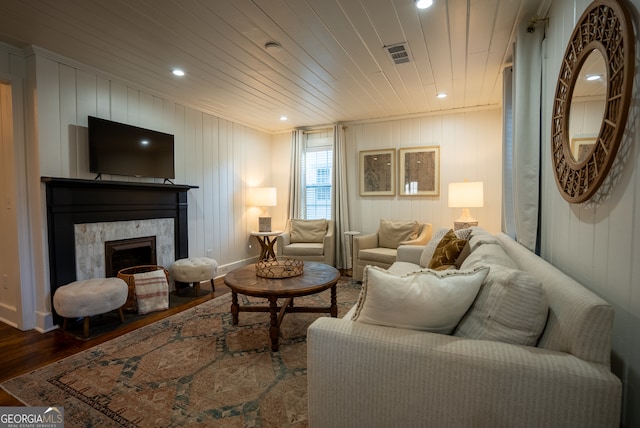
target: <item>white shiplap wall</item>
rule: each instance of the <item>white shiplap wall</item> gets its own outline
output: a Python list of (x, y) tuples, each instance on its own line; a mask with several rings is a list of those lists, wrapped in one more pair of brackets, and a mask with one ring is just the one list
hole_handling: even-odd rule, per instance
[[(176, 178), (174, 183), (200, 186), (188, 192), (189, 252), (190, 256), (205, 256), (208, 250), (221, 266), (221, 274), (235, 263), (244, 261), (256, 255), (255, 245), (250, 246), (249, 234), (259, 212), (245, 204), (247, 187), (270, 184), (271, 176), (270, 160), (272, 136), (192, 109), (122, 83), (44, 56), (37, 56), (36, 61), (38, 104), (38, 129), (40, 172), (42, 176), (81, 178), (93, 178), (94, 174), (88, 172), (87, 134), (87, 116), (91, 115), (169, 133), (175, 135)], [(158, 179), (141, 179), (103, 175), (103, 179), (163, 182)]]
[[(380, 219), (417, 220), (432, 223), (434, 231), (441, 227), (453, 227), (453, 221), (461, 215), (461, 209), (448, 208), (448, 182), (468, 181), (484, 181), (484, 208), (470, 208), (471, 215), (477, 219), (482, 227), (494, 232), (500, 230), (501, 218), (501, 199), (502, 122), (501, 109), (492, 109), (374, 122), (348, 124), (346, 131), (350, 217), (351, 228), (364, 234), (373, 233), (377, 230)], [(382, 149), (396, 149), (396, 176), (398, 171), (398, 149), (410, 147), (440, 145), (440, 196), (399, 196), (396, 188), (396, 196), (383, 197), (359, 196), (359, 152), (363, 150)]]
[[(640, 219), (637, 215), (640, 211), (640, 152), (638, 148), (640, 131), (640, 109), (638, 101), (638, 88), (640, 68), (636, 65), (634, 97), (620, 154), (621, 166), (613, 175), (617, 177), (608, 190), (584, 205), (570, 205), (561, 196), (554, 181), (550, 150), (550, 132), (543, 132), (542, 161), (542, 225), (541, 236), (543, 257), (611, 303), (616, 309), (613, 329), (612, 352), (612, 371), (623, 380), (623, 399), (622, 426), (640, 426), (640, 414), (637, 410), (640, 398), (640, 317)], [(549, 25), (546, 32), (547, 60), (543, 78), (546, 83), (543, 96), (543, 129), (551, 130), (551, 110), (560, 64), (574, 25), (591, 1), (585, 0), (555, 0), (551, 7)], [(633, 12), (634, 25), (638, 28), (638, 11), (640, 0), (632, 0)], [(636, 38), (636, 49), (640, 43)]]

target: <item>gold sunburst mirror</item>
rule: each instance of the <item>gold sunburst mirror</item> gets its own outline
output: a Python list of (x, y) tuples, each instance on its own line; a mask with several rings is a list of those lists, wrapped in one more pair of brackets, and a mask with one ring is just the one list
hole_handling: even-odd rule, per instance
[[(564, 199), (571, 203), (581, 203), (590, 199), (596, 192), (604, 180), (615, 159), (624, 131), (631, 99), (635, 62), (635, 41), (630, 13), (622, 2), (614, 0), (597, 0), (590, 4), (580, 18), (571, 36), (561, 65), (555, 94), (552, 117), (551, 152), (556, 184)], [(596, 128), (588, 129), (589, 124), (594, 124), (595, 117)], [(597, 75), (600, 79), (600, 88), (597, 88)], [(586, 78), (594, 79), (589, 83)]]

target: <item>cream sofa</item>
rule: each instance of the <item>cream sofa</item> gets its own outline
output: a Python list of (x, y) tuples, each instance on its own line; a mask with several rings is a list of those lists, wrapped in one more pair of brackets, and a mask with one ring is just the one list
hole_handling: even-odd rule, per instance
[(388, 268), (396, 261), (397, 249), (400, 245), (423, 245), (427, 243), (431, 237), (432, 231), (432, 225), (428, 223), (421, 223), (417, 221), (403, 221), (389, 220), (381, 219), (379, 226), (378, 231), (374, 234), (353, 237), (353, 278), (358, 281), (362, 280), (363, 271), (365, 266), (371, 265)]
[[(503, 234), (493, 236), (509, 259), (495, 262), (489, 257), (481, 257), (491, 270), (492, 263), (511, 263), (539, 279), (548, 305), (548, 317), (535, 347), (369, 324), (350, 320), (353, 310), (342, 319), (324, 317), (315, 321), (308, 329), (308, 373), (309, 419), (311, 428), (340, 427), (610, 427), (620, 426), (621, 382), (610, 370), (611, 330), (614, 312), (611, 306), (581, 285)], [(391, 267), (399, 273), (420, 269), (421, 247), (399, 247), (398, 262)], [(469, 259), (477, 249), (473, 245), (476, 238), (474, 231)]]

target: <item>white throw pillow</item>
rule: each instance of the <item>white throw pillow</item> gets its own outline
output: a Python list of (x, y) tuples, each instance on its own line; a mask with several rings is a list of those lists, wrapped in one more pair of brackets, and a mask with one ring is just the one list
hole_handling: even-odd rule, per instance
[(542, 285), (538, 279), (526, 272), (497, 265), (492, 265), (491, 270), (485, 279), (475, 301), (472, 306), (459, 323), (454, 333), (455, 336), (530, 346), (536, 346), (538, 339), (546, 325), (548, 313), (548, 303)]
[(425, 270), (400, 277), (376, 266), (366, 266), (364, 272), (364, 278), (361, 291), (352, 320), (365, 323), (409, 329), (430, 331), (445, 334), (451, 333), (473, 302), (484, 279), (489, 271), (489, 267), (479, 267), (470, 271), (461, 271), (455, 270), (438, 272), (430, 270)]

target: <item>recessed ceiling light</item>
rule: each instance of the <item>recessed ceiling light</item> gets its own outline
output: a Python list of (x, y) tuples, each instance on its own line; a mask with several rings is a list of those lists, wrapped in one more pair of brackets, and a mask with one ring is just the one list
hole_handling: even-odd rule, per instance
[(593, 74), (591, 75), (587, 75), (586, 78), (587, 81), (592, 81), (599, 80), (603, 77), (601, 75), (597, 74)]
[(438, 98), (442, 99), (447, 97), (447, 94), (445, 93), (438, 93), (437, 95), (437, 99)]
[(416, 0), (416, 7), (419, 9), (424, 9), (428, 8), (433, 5), (433, 0)]
[(284, 121), (288, 120), (287, 116), (284, 115), (280, 117), (281, 122), (282, 121)]
[(185, 74), (185, 72), (183, 70), (179, 69), (173, 69), (172, 72), (175, 76), (184, 76)]

